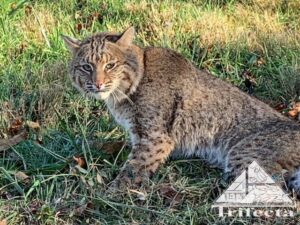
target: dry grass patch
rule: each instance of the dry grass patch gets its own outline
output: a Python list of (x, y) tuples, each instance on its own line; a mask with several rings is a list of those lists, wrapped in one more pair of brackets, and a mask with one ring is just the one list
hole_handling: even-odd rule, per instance
[(20, 33), (24, 35), (24, 39), (29, 42), (32, 42), (36, 44), (46, 44), (50, 47), (49, 37), (48, 39), (49, 34), (51, 34), (57, 25), (57, 23), (54, 16), (53, 17), (53, 12), (50, 11), (44, 8), (35, 7), (31, 6), (27, 6), (24, 10), (25, 10), (25, 17), (24, 19), (19, 21), (17, 25), (18, 28)]
[(236, 6), (233, 12), (225, 12), (220, 9), (216, 9), (213, 11), (209, 11), (199, 12), (199, 16), (196, 18), (191, 18), (183, 25), (179, 29), (181, 28), (181, 32), (199, 34), (200, 38), (199, 39), (200, 44), (204, 47), (208, 47), (218, 45), (222, 45), (224, 46), (231, 43), (241, 44), (246, 46), (251, 50), (261, 50), (265, 40), (270, 40), (275, 43), (293, 46), (299, 45), (296, 38), (299, 37), (299, 31), (287, 29), (286, 24), (280, 21), (279, 15), (273, 12), (259, 10), (240, 4)]
[[(245, 46), (250, 50), (262, 50), (264, 42), (267, 40), (271, 42), (284, 45), (288, 47), (300, 46), (298, 42), (300, 35), (299, 27), (290, 27), (288, 23), (282, 19), (282, 15), (275, 10), (284, 5), (284, 1), (269, 1), (253, 0), (250, 4), (238, 3), (233, 6), (216, 7), (212, 9), (208, 8), (197, 7), (190, 3), (179, 3), (177, 2), (151, 5), (144, 1), (135, 4), (127, 3), (124, 8), (133, 14), (138, 14), (142, 13), (145, 19), (144, 23), (141, 27), (141, 38), (149, 36), (156, 41), (160, 41), (167, 38), (171, 40), (180, 34), (187, 34), (199, 36), (199, 44), (203, 47), (220, 46), (230, 44), (236, 44)], [(299, 3), (287, 3), (287, 9), (294, 7)]]

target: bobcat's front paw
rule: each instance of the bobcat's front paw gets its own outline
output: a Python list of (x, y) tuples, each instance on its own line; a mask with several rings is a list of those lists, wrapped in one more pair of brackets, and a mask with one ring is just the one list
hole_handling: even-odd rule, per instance
[(143, 183), (145, 183), (145, 180), (149, 181), (149, 177), (148, 174), (142, 171), (136, 172), (133, 170), (132, 166), (126, 166), (113, 181), (109, 184), (108, 191), (110, 193), (124, 192), (128, 189), (135, 189), (139, 187)]
[(118, 192), (122, 192), (126, 191), (126, 189), (131, 187), (132, 185), (131, 179), (127, 176), (121, 176), (119, 175), (109, 184), (108, 191), (112, 193)]

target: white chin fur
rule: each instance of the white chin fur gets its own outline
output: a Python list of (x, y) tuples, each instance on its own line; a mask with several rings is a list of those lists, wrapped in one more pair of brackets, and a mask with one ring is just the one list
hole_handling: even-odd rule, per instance
[(97, 99), (101, 100), (105, 100), (109, 97), (110, 93), (108, 92), (101, 92), (99, 93), (90, 93), (91, 96)]

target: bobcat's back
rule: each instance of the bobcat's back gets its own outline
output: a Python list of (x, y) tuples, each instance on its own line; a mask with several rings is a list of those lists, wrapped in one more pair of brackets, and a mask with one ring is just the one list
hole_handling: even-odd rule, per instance
[(139, 117), (149, 118), (149, 129), (152, 124), (162, 124), (161, 131), (171, 136), (175, 143), (173, 156), (202, 156), (210, 162), (222, 168), (227, 172), (239, 173), (241, 169), (255, 160), (259, 161), (270, 173), (280, 173), (285, 169), (294, 172), (300, 164), (300, 126), (257, 99), (248, 95), (232, 85), (221, 80), (204, 71), (200, 71), (180, 55), (170, 50), (157, 48), (147, 48), (145, 52), (145, 71), (144, 76), (133, 98), (138, 106), (139, 110)]

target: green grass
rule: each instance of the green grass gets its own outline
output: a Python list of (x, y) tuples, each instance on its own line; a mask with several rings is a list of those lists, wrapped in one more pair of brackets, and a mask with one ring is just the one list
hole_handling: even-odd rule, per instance
[[(222, 179), (220, 170), (210, 169), (202, 160), (185, 160), (169, 161), (153, 178), (145, 200), (140, 200), (138, 194), (130, 191), (121, 199), (112, 199), (105, 194), (106, 184), (116, 176), (129, 151), (126, 146), (119, 154), (105, 154), (99, 146), (91, 145), (91, 141), (102, 143), (127, 140), (127, 135), (113, 120), (102, 103), (91, 99), (85, 99), (73, 89), (67, 76), (67, 64), (69, 55), (59, 35), (66, 34), (80, 38), (95, 32), (108, 30), (121, 31), (133, 24), (137, 29), (136, 43), (146, 46), (150, 45), (168, 47), (176, 50), (191, 60), (200, 68), (207, 69), (216, 76), (228, 81), (246, 91), (243, 75), (246, 70), (257, 82), (253, 95), (272, 105), (299, 100), (300, 86), (299, 66), (300, 46), (300, 3), (296, 0), (230, 0), (168, 1), (74, 0), (57, 1), (45, 0), (2, 0), (0, 4), (0, 136), (5, 139), (11, 135), (9, 129), (11, 122), (19, 118), (23, 121), (38, 121), (41, 125), (40, 131), (31, 131), (28, 139), (4, 152), (0, 152), (0, 221), (5, 218), (9, 224), (250, 224), (254, 222), (237, 219), (219, 219), (210, 209), (211, 204), (227, 185)], [(73, 156), (84, 156), (88, 165), (86, 169), (77, 168)], [(19, 170), (31, 177), (24, 181), (16, 179), (16, 174)], [(279, 219), (268, 223), (283, 224)], [(258, 223), (267, 224), (259, 219)]]

